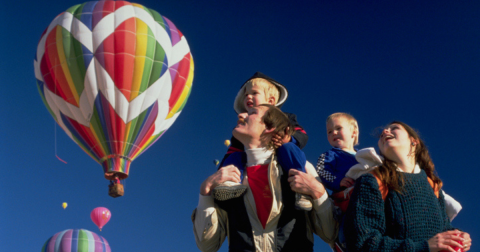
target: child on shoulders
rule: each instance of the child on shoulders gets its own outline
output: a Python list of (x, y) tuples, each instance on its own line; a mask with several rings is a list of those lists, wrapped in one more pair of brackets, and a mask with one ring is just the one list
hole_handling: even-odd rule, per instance
[[(258, 71), (244, 83), (240, 89), (234, 101), (234, 108), (240, 118), (243, 113), (248, 113), (252, 108), (262, 104), (268, 104), (276, 106), (280, 108), (284, 103), (288, 96), (288, 92), (285, 86), (284, 86), (272, 78)], [(273, 144), (277, 150), (277, 158), (279, 163), (287, 173), (291, 167), (305, 173), (306, 158), (304, 154), (301, 150), (306, 144), (308, 140), (308, 136), (301, 126), (297, 122), (296, 115), (289, 113), (284, 113), (289, 119), (292, 129), (293, 134), (278, 134), (272, 139)], [(235, 165), (240, 171), (242, 180), (245, 167), (245, 148), (233, 135), (231, 139), (231, 144), (219, 167), (223, 167), (229, 165)], [(221, 185), (217, 186), (212, 193), (215, 199), (223, 201), (239, 197), (244, 193), (247, 187), (241, 183), (237, 183), (232, 181), (226, 181)], [(312, 206), (310, 200), (301, 195), (297, 196), (296, 206), (300, 209), (305, 210), (310, 210)]]

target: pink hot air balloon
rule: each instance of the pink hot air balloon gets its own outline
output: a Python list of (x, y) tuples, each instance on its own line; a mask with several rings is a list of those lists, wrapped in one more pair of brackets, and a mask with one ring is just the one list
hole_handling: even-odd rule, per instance
[(90, 216), (95, 225), (97, 225), (100, 231), (101, 231), (103, 226), (109, 221), (111, 217), (111, 213), (110, 210), (104, 207), (98, 207), (94, 209), (93, 209)]

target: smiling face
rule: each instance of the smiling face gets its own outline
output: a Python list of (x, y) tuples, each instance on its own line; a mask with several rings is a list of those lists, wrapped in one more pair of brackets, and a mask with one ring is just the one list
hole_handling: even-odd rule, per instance
[(339, 116), (331, 119), (327, 122), (327, 137), (330, 144), (333, 147), (339, 148), (346, 151), (354, 151), (355, 132), (354, 128), (347, 118), (343, 116)]
[(382, 133), (378, 142), (378, 146), (381, 153), (386, 157), (390, 159), (394, 159), (394, 156), (409, 156), (412, 152), (412, 147), (415, 146), (416, 142), (413, 137), (411, 137), (405, 128), (400, 124), (396, 123), (392, 123), (385, 128)]
[(248, 82), (245, 86), (245, 90), (243, 102), (243, 105), (246, 111), (261, 104), (266, 104), (275, 105), (279, 95), (278, 89), (271, 83), (266, 80), (260, 78), (256, 78)]
[(247, 110), (248, 111), (252, 108), (257, 106), (261, 104), (267, 103), (265, 94), (264, 89), (258, 86), (247, 85), (246, 87), (244, 101), (244, 106)]

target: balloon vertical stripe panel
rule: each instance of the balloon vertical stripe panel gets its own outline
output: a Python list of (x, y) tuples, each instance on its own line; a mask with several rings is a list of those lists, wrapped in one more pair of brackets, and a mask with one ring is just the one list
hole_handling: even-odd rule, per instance
[(42, 35), (39, 41), (34, 61), (35, 73), (39, 93), (47, 109), (60, 126), (89, 156), (102, 165), (106, 179), (112, 179), (116, 174), (122, 179), (128, 177), (131, 162), (161, 137), (173, 123), (183, 108), (191, 91), (194, 65), (188, 44), (184, 36), (171, 21), (154, 10), (149, 9), (139, 4), (133, 4), (126, 1), (93, 1), (74, 6), (56, 17)]
[[(91, 146), (95, 144), (95, 142), (92, 138), (88, 136), (88, 128), (84, 127), (84, 126), (79, 124), (74, 120), (62, 114), (62, 119), (63, 123), (73, 135), (73, 136), (77, 141), (75, 142), (85, 149), (89, 150), (89, 146)], [(97, 152), (92, 152), (92, 153), (95, 157), (96, 160), (100, 160), (100, 158), (102, 155)]]
[(127, 143), (132, 143), (125, 147), (127, 153), (129, 153), (128, 156), (133, 157), (132, 151), (133, 152), (137, 147), (138, 149), (138, 143), (134, 142), (138, 139), (141, 139), (142, 137), (140, 133), (145, 125), (145, 120), (147, 120), (148, 119), (150, 114), (151, 108), (150, 108), (145, 111), (139, 116), (133, 120), (129, 122), (129, 132), (127, 136)]
[(83, 229), (69, 229), (58, 233), (49, 238), (46, 242), (42, 248), (41, 252), (111, 252), (111, 249), (107, 241), (102, 237), (90, 231)]
[(187, 98), (191, 87), (191, 82), (188, 82), (190, 73), (191, 65), (191, 59), (188, 55), (182, 59), (179, 63), (175, 65), (171, 68), (171, 72), (174, 72), (175, 79), (174, 83), (176, 84), (172, 88), (172, 93), (169, 102), (171, 110), (170, 115), (171, 116), (181, 110), (182, 105)]

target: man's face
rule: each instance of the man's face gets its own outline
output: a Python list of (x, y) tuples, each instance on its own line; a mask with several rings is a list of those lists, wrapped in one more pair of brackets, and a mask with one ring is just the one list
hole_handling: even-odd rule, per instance
[(236, 126), (232, 132), (233, 136), (245, 144), (244, 141), (250, 141), (250, 139), (256, 140), (260, 141), (260, 138), (263, 132), (265, 131), (266, 127), (262, 119), (265, 113), (269, 108), (264, 106), (260, 106), (249, 109), (249, 113), (242, 113), (238, 115), (239, 119)]

